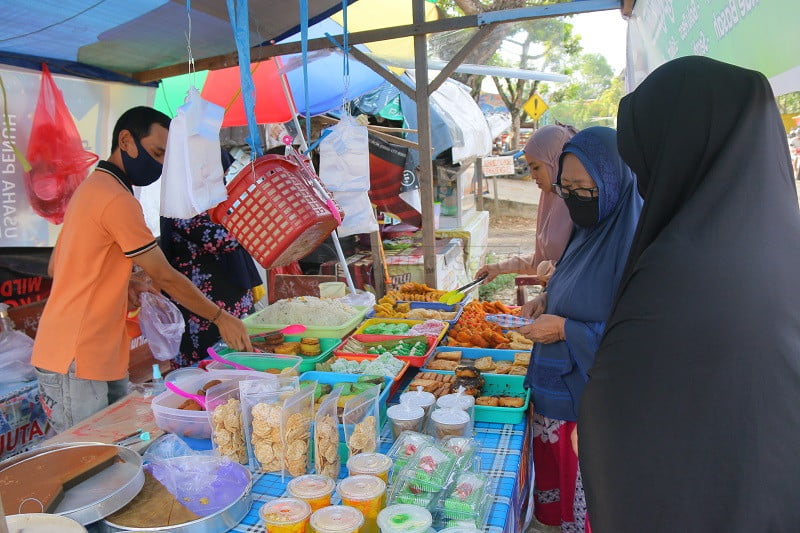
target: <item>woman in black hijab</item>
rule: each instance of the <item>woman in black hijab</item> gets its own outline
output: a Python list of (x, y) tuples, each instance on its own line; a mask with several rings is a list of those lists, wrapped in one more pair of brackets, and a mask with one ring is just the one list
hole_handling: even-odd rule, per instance
[(618, 143), (622, 158), (636, 173), (645, 202), (615, 303), (579, 410), (580, 459), (593, 533), (724, 532), (800, 532), (800, 506), (797, 502), (797, 484), (800, 479), (800, 277), (800, 214), (783, 128), (768, 81), (759, 73), (700, 57), (686, 57), (662, 65), (619, 104)]

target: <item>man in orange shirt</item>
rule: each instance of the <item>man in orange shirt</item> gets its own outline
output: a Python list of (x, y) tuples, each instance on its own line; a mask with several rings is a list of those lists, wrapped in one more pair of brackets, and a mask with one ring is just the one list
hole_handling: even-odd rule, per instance
[(236, 350), (253, 350), (244, 324), (209, 300), (184, 276), (170, 266), (145, 223), (141, 206), (133, 195), (133, 186), (146, 186), (156, 181), (161, 175), (170, 120), (165, 114), (147, 107), (135, 107), (125, 112), (114, 127), (111, 156), (97, 167), (76, 190), (69, 203), (61, 232), (47, 269), (53, 278), (51, 293), (43, 313), (35, 341), (32, 359), (39, 382), (40, 401), (55, 430), (63, 431), (124, 396), (127, 392), (130, 341), (124, 324), (128, 305), (138, 306), (138, 293), (153, 289), (131, 280), (133, 264), (140, 266), (154, 283), (186, 308), (214, 323), (227, 344)]

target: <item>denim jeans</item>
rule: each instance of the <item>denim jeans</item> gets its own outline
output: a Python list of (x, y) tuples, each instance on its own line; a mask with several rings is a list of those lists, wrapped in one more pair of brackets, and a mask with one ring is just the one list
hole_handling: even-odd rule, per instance
[(38, 380), (39, 400), (53, 428), (60, 433), (66, 430), (120, 399), (128, 393), (128, 378), (112, 381), (99, 381), (83, 379), (75, 377), (75, 363), (70, 366), (67, 375), (36, 368), (35, 370)]

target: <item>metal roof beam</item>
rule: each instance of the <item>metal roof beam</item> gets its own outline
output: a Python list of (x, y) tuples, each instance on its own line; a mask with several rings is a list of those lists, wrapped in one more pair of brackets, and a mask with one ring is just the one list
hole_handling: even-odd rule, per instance
[(475, 48), (492, 32), (496, 25), (493, 24), (480, 27), (478, 30), (470, 39), (455, 55), (439, 73), (433, 81), (428, 85), (428, 93), (429, 95), (436, 91), (444, 82), (458, 67)]
[[(575, 0), (571, 2), (506, 10), (423, 22), (416, 22), (412, 24), (350, 33), (348, 39), (350, 45), (362, 44), (411, 36), (416, 36), (475, 27), (480, 27), (495, 23), (504, 23), (616, 9), (621, 9), (621, 0)], [(251, 48), (251, 60), (255, 62), (281, 55), (300, 53), (302, 44), (298, 41), (280, 44), (264, 44)], [(184, 73), (186, 69), (185, 61), (180, 64), (134, 73), (133, 77), (140, 82), (149, 82)], [(195, 60), (196, 70), (214, 70), (238, 65), (238, 53), (232, 53)], [(326, 37), (308, 40), (308, 50), (312, 51), (334, 47), (333, 43)], [(333, 37), (341, 41), (341, 35)]]

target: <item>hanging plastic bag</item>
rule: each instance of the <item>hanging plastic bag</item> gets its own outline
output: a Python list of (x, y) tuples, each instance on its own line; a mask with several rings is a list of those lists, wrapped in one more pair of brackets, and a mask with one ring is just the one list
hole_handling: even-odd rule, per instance
[(367, 129), (349, 114), (343, 113), (340, 121), (320, 143), (320, 178), (332, 194), (346, 216), (337, 231), (340, 237), (362, 233), (370, 233), (379, 229), (368, 194), (370, 188), (369, 143)]
[(223, 180), (223, 171), (220, 154), (219, 133), (224, 114), (224, 108), (202, 99), (196, 88), (190, 87), (185, 104), (178, 108), (176, 116), (171, 120), (161, 181), (161, 215), (170, 218), (189, 219), (217, 205), (228, 197)]
[(46, 64), (42, 64), (42, 75), (39, 95), (34, 114), (26, 156), (31, 168), (25, 175), (25, 187), (30, 205), (36, 213), (54, 224), (61, 224), (69, 201), (76, 188), (86, 177), (89, 169), (98, 159), (97, 155), (85, 150), (80, 136), (61, 92), (56, 85)]
[(34, 367), (30, 363), (34, 341), (24, 333), (13, 329), (13, 324), (7, 314), (8, 304), (0, 304), (0, 319), (3, 327), (0, 333), (0, 383), (16, 383), (35, 379)]
[(143, 292), (139, 295), (141, 310), (138, 316), (140, 328), (155, 358), (162, 361), (171, 360), (179, 353), (181, 339), (185, 329), (185, 323), (183, 317), (177, 307), (166, 297), (147, 292)]

